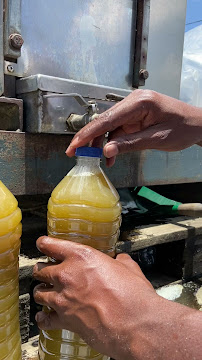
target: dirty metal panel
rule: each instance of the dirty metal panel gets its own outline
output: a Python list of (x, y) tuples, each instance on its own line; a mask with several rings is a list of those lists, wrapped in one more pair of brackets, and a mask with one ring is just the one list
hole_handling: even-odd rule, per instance
[[(68, 135), (49, 135), (43, 134), (39, 135), (11, 132), (0, 132), (0, 157), (1, 179), (16, 195), (27, 194), (44, 194), (50, 192), (72, 167), (75, 163), (75, 159), (68, 159), (64, 153), (73, 136)], [(202, 181), (202, 169), (200, 163), (202, 156), (202, 147), (195, 146), (181, 152), (167, 153), (149, 150), (119, 156), (116, 163), (112, 169), (105, 169), (104, 159), (102, 165), (110, 179), (117, 188), (159, 184), (193, 183)]]
[(202, 236), (201, 234), (197, 234), (197, 236), (196, 236), (194, 228), (190, 228), (189, 231), (190, 235), (185, 244), (184, 261), (184, 265), (183, 278), (188, 281), (189, 280), (193, 278), (197, 278), (202, 277)]
[(112, 169), (104, 169), (116, 187), (120, 187), (146, 186), (153, 185), (185, 183), (200, 182), (202, 181), (202, 166), (201, 164), (202, 148), (197, 145), (182, 151), (170, 153), (152, 150), (143, 151), (119, 156), (118, 160)]
[(71, 138), (67, 136), (39, 135), (31, 135), (23, 133), (0, 131), (0, 159), (1, 179), (15, 195), (30, 194), (40, 194), (50, 192), (54, 187), (70, 169), (75, 164), (74, 160), (67, 159), (65, 152)]
[(26, 188), (25, 183), (25, 142), (24, 137), (21, 133), (2, 131), (0, 133), (0, 159), (1, 179), (10, 190), (15, 194), (24, 193)]
[(38, 75), (18, 80), (16, 84), (18, 97), (22, 98), (24, 102), (24, 130), (33, 133), (46, 133), (63, 134), (72, 133), (67, 125), (67, 118), (72, 114), (77, 114), (81, 115), (86, 113), (86, 109), (81, 106), (73, 97), (64, 97), (46, 98), (46, 94), (69, 94), (76, 93), (84, 97), (87, 101), (96, 99), (96, 103), (98, 104), (99, 113), (101, 113), (116, 103), (106, 99), (108, 93), (118, 94), (120, 96), (126, 96), (131, 92), (125, 90), (94, 85), (63, 79), (41, 75)]
[[(72, 134), (73, 130), (68, 127), (67, 120), (71, 114), (76, 114), (83, 115), (87, 112), (86, 108), (82, 107), (73, 97), (61, 97), (47, 98), (43, 95), (51, 94), (40, 91), (20, 95), (24, 102), (24, 130), (31, 133), (39, 133), (66, 134)], [(100, 100), (96, 100), (97, 106), (98, 104), (99, 114), (110, 108), (114, 103), (108, 101)]]
[(0, 0), (0, 97), (3, 94), (4, 90), (4, 61), (3, 44), (3, 0)]
[(23, 101), (19, 99), (8, 98), (4, 97), (0, 97), (0, 130), (5, 130), (12, 131), (21, 130), (22, 132), (23, 126)]

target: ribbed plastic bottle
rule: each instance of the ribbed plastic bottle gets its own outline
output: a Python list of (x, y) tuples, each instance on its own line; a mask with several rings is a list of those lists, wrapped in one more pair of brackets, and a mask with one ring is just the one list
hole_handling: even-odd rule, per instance
[[(77, 164), (58, 185), (53, 191), (48, 204), (48, 234), (52, 237), (65, 239), (91, 246), (111, 256), (114, 256), (115, 245), (119, 236), (119, 231), (121, 220), (121, 206), (119, 200), (119, 195), (104, 173), (100, 166), (100, 159), (102, 155), (102, 149), (83, 147), (77, 149), (76, 153), (77, 157)], [(108, 360), (108, 357), (98, 353), (91, 348), (76, 334), (66, 330), (54, 331), (41, 331), (39, 342), (39, 360)]]
[(21, 360), (21, 345), (19, 321), (19, 297), (18, 264), (18, 258), (20, 246), (20, 240), (22, 229), (21, 221), (22, 217), (20, 209), (18, 207), (18, 203), (16, 199), (0, 180), (0, 360)]

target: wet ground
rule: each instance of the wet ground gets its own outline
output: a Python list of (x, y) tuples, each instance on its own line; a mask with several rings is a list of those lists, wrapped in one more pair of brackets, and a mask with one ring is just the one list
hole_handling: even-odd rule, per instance
[(176, 283), (161, 287), (161, 288), (157, 289), (157, 293), (161, 296), (165, 298), (190, 307), (202, 311), (202, 281), (198, 281), (196, 282), (189, 282), (184, 284)]

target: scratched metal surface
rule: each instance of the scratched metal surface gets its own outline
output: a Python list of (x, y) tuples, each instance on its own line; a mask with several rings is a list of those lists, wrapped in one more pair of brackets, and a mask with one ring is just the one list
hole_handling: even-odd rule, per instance
[[(27, 194), (42, 194), (50, 192), (72, 167), (75, 163), (75, 159), (68, 159), (65, 154), (65, 151), (72, 138), (70, 135), (47, 135), (43, 134), (39, 135), (2, 131), (0, 134), (0, 178), (16, 195)], [(112, 169), (106, 169), (103, 161), (102, 166), (112, 182), (117, 188), (124, 187), (131, 187), (139, 185), (169, 184), (199, 182), (202, 181), (202, 167), (201, 163), (202, 155), (202, 147), (196, 146), (180, 152), (168, 153), (150, 150), (146, 151), (133, 153), (119, 156), (116, 163)]]

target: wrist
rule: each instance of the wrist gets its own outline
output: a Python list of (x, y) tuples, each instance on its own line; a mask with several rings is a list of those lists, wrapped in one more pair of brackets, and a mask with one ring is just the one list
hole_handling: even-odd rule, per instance
[[(130, 355), (126, 360), (140, 360), (145, 359), (154, 360), (168, 360), (173, 359), (177, 360), (194, 358), (198, 360), (201, 358), (201, 351), (196, 352), (192, 346), (192, 342), (195, 342), (195, 349), (199, 343), (199, 338), (201, 337), (202, 325), (202, 313), (179, 304), (168, 301), (158, 296), (152, 299), (145, 309), (144, 313), (139, 313), (133, 333), (133, 337), (130, 344)], [(188, 354), (185, 346), (185, 341), (187, 341), (187, 347), (189, 350)]]
[(195, 144), (202, 146), (202, 109), (192, 106), (187, 105), (188, 107), (186, 114), (186, 124), (190, 125), (195, 134), (196, 138)]

